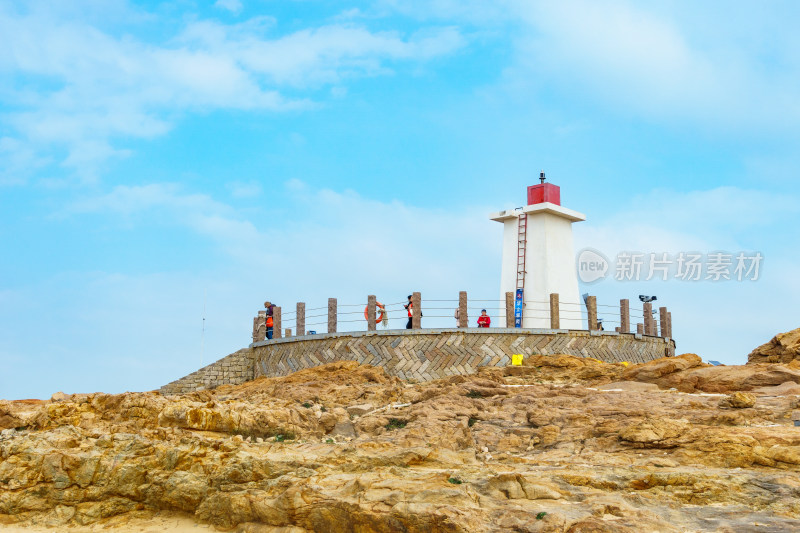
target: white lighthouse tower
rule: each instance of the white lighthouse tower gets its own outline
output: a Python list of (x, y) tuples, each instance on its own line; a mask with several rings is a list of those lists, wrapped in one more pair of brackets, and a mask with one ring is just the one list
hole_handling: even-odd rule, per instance
[(540, 175), (540, 184), (529, 186), (527, 203), (525, 207), (490, 214), (490, 219), (504, 223), (503, 239), (501, 285), (501, 300), (505, 302), (505, 292), (515, 293), (515, 327), (530, 328), (550, 328), (549, 294), (559, 293), (560, 325), (561, 329), (581, 329), (581, 302), (579, 294), (572, 235), (572, 223), (586, 220), (586, 215), (560, 206), (560, 187), (546, 182), (543, 171)]

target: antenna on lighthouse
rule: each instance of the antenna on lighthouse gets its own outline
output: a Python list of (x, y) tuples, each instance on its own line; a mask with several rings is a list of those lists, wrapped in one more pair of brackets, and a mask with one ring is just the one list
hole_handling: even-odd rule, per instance
[(545, 177), (545, 172), (542, 170), (540, 173), (540, 183), (543, 184), (544, 184), (546, 178)]

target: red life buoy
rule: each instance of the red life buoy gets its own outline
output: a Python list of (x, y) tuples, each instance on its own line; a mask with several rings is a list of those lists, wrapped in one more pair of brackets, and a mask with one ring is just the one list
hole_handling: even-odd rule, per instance
[[(381, 323), (384, 319), (385, 313), (385, 309), (384, 305), (379, 302), (376, 302), (376, 311), (379, 311), (380, 313), (376, 318), (376, 324)], [(368, 322), (368, 306), (366, 306), (364, 312), (364, 317)]]

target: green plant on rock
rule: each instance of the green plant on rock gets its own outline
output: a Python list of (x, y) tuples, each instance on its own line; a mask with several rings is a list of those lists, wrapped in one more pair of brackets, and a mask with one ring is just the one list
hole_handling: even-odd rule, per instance
[(280, 432), (275, 434), (274, 437), (276, 442), (283, 442), (289, 440), (295, 440), (296, 436), (294, 432), (290, 431), (283, 430), (279, 430)]
[(462, 480), (461, 480), (456, 477), (450, 477), (448, 480), (449, 483), (454, 484), (461, 484), (463, 483)]
[(483, 394), (481, 392), (474, 390), (470, 390), (467, 394), (468, 399), (469, 398), (483, 398)]
[(385, 427), (388, 430), (400, 429), (405, 428), (408, 422), (407, 420), (399, 419), (395, 418), (391, 418)]
[(470, 417), (468, 421), (468, 427), (473, 427), (474, 425), (478, 420), (478, 419), (474, 417)]
[(546, 512), (540, 512), (536, 514), (536, 519), (539, 520), (543, 519), (547, 514)]

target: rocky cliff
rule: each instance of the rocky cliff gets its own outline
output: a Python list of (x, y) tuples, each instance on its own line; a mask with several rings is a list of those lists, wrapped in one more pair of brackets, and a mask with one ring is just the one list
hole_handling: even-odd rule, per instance
[(753, 363), (788, 363), (794, 360), (800, 359), (800, 327), (791, 331), (779, 334), (774, 337), (768, 342), (754, 349), (748, 356), (748, 364)]
[(520, 367), (486, 368), (481, 373), (414, 385), (385, 375), (381, 369), (344, 362), (304, 370), (283, 378), (265, 379), (196, 393), (165, 397), (158, 393), (56, 395), (49, 401), (0, 402), (0, 524), (27, 526), (124, 525), (126, 517), (143, 518), (168, 510), (221, 529), (255, 532), (483, 532), (800, 531), (800, 429), (791, 422), (800, 392), (800, 363), (712, 367), (693, 354), (638, 365), (611, 364), (568, 356), (533, 356)]

